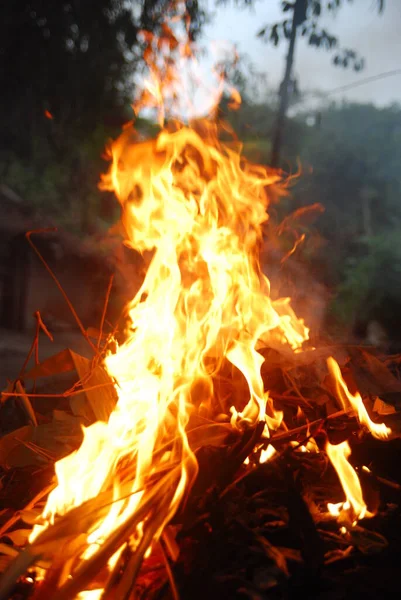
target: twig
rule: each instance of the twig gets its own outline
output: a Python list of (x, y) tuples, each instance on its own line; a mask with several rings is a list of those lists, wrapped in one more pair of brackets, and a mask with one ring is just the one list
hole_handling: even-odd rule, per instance
[(84, 327), (79, 317), (66, 293), (63, 288), (58, 279), (31, 239), (31, 236), (34, 234), (53, 232), (57, 231), (57, 228), (43, 228), (45, 229), (33, 230), (26, 233), (26, 239), (52, 278), (61, 293), (69, 308), (83, 336), (86, 340), (94, 352), (97, 353), (98, 352), (97, 347), (93, 344)]
[(16, 511), (9, 520), (5, 523), (3, 525), (0, 529), (0, 538), (19, 520), (21, 512), (32, 509), (35, 505), (38, 502), (55, 488), (57, 484), (55, 483), (50, 484), (40, 491), (25, 507), (22, 511)]
[(174, 600), (179, 600), (179, 595), (172, 571), (168, 558), (164, 549), (162, 541), (160, 539), (159, 543), (165, 567), (169, 582), (172, 594)]
[(114, 275), (112, 274), (107, 288), (105, 300), (101, 319), (99, 330), (99, 335), (97, 343), (97, 348), (99, 351), (101, 342), (106, 314), (113, 282), (114, 278)]
[(272, 436), (270, 443), (274, 446), (276, 442), (283, 443), (292, 439), (291, 438), (312, 428), (316, 428), (316, 430), (312, 436), (316, 434), (327, 421), (335, 419), (344, 416), (348, 416), (355, 412), (354, 409), (348, 409), (346, 410), (342, 410), (327, 416), (327, 417), (319, 419), (293, 429), (283, 433)]
[(21, 401), (19, 401), (22, 405), (27, 415), (29, 420), (35, 428), (38, 424), (35, 413), (27, 395), (19, 380), (17, 380), (15, 385), (15, 389), (21, 394)]
[(51, 341), (54, 341), (52, 334), (49, 332), (42, 319), (39, 311), (35, 311), (34, 316), (36, 320), (36, 325), (34, 338), (27, 356), (23, 364), (19, 374), (18, 379), (22, 378), (25, 371), (27, 365), (34, 351), (35, 353), (35, 364), (38, 365), (39, 363), (39, 358), (38, 354), (39, 346), (39, 335), (41, 328)]
[(15, 392), (6, 392), (8, 391), (1, 392), (1, 395), (5, 397), (13, 396), (14, 397), (19, 397), (25, 395), (29, 397), (48, 398), (64, 398), (77, 395), (90, 390), (101, 388), (107, 386), (114, 386), (114, 383), (111, 381), (107, 382), (80, 389), (75, 391), (70, 392), (70, 391), (65, 392), (56, 394), (42, 393), (33, 393), (25, 392), (24, 394)]

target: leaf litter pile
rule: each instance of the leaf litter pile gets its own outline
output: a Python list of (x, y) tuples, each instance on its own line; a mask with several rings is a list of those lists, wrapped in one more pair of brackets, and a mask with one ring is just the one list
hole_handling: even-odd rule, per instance
[[(268, 442), (263, 437), (263, 425), (237, 432), (225, 421), (211, 425), (204, 417), (193, 416), (188, 425), (188, 438), (199, 462), (199, 472), (190, 494), (136, 573), (131, 573), (136, 583), (127, 597), (164, 599), (173, 598), (286, 598), (302, 591), (320, 598), (372, 597), (393, 590), (401, 541), (400, 499), (401, 475), (399, 471), (401, 422), (400, 411), (401, 397), (400, 356), (379, 356), (372, 348), (330, 345), (297, 353), (267, 348), (260, 351), (265, 359), (261, 370), (263, 381), (268, 382), (276, 408), (283, 411), (287, 430), (272, 435)], [(39, 359), (39, 335), (51, 336), (38, 313), (35, 339), (19, 376), (2, 394), (3, 419), (13, 411), (24, 424), (0, 439), (1, 481), (1, 514), (0, 566), (3, 573), (23, 552), (34, 524), (41, 516), (47, 495), (56, 485), (54, 463), (78, 448), (82, 441), (82, 429), (99, 420), (107, 420), (117, 401), (114, 385), (102, 364), (102, 356), (113, 344), (119, 330), (104, 331), (109, 286), (100, 330), (85, 330), (78, 320), (93, 356), (90, 360), (68, 348), (41, 363)], [(344, 501), (344, 491), (324, 449), (327, 442), (339, 444), (348, 439), (352, 449), (352, 463), (359, 477), (370, 517), (346, 527), (327, 511), (327, 504)], [(392, 428), (390, 440), (385, 443), (374, 439), (359, 423), (353, 410), (340, 409), (334, 380), (326, 364), (334, 356), (350, 391), (359, 389), (369, 413)], [(218, 395), (234, 404), (247, 395), (247, 382), (238, 370), (224, 362), (219, 377)], [(1, 592), (12, 599), (36, 597), (37, 585), (35, 564)], [(117, 598), (118, 583), (133, 561), (128, 547), (123, 554), (113, 580), (106, 589), (106, 598)], [(104, 584), (104, 573), (92, 573), (91, 590)]]

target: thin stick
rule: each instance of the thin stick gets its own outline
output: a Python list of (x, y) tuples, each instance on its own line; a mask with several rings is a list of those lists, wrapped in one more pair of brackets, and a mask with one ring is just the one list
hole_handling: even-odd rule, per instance
[(67, 295), (56, 276), (39, 251), (33, 242), (32, 243), (31, 236), (34, 234), (53, 232), (57, 231), (57, 228), (44, 228), (46, 229), (32, 230), (26, 233), (26, 238), (28, 242), (52, 278), (59, 290), (67, 304), (82, 334), (94, 352), (97, 353), (97, 347), (93, 344), (88, 335), (79, 317)]
[(23, 511), (32, 509), (35, 505), (38, 502), (55, 488), (57, 484), (56, 483), (52, 483), (40, 491), (25, 507), (22, 511), (16, 511), (9, 520), (5, 523), (3, 525), (0, 529), (0, 538), (20, 519), (20, 515)]
[(99, 331), (99, 335), (97, 343), (97, 348), (100, 349), (100, 345), (102, 337), (104, 324), (108, 305), (114, 278), (114, 274), (112, 274), (110, 278), (110, 279), (107, 290), (101, 319)]
[(174, 600), (179, 600), (179, 595), (177, 587), (174, 578), (170, 564), (162, 543), (163, 542), (159, 541), (159, 546), (160, 546), (163, 559), (170, 586), (172, 594)]
[(23, 394), (15, 392), (1, 392), (1, 396), (7, 397), (11, 396), (16, 397), (24, 396), (25, 395), (29, 397), (50, 398), (65, 398), (77, 395), (87, 391), (104, 387), (109, 386), (114, 386), (114, 382), (107, 382), (99, 384), (84, 388), (74, 391), (69, 391), (61, 393), (56, 394), (42, 393), (31, 393), (27, 392)]
[[(35, 363), (38, 364), (38, 344), (39, 338), (40, 324), (38, 319), (36, 319), (36, 325), (34, 338), (33, 340), (27, 356), (22, 366), (17, 379), (21, 379), (32, 355), (35, 351)], [(37, 313), (34, 314), (35, 318)]]
[[(354, 409), (349, 409), (345, 410), (342, 410), (327, 416), (327, 417), (319, 419), (298, 427), (283, 433), (275, 435), (270, 439), (270, 443), (274, 446), (274, 443), (277, 442), (283, 443), (290, 439), (294, 436), (304, 432), (311, 428), (316, 428), (318, 431), (324, 423), (331, 420), (344, 416), (348, 416), (355, 412)], [(316, 430), (312, 435), (312, 436), (316, 434)]]

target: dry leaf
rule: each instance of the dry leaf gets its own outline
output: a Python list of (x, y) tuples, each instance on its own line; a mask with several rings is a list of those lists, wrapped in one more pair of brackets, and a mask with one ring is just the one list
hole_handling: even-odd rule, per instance
[(72, 355), (72, 350), (66, 349), (47, 359), (40, 364), (35, 366), (26, 373), (24, 375), (24, 379), (37, 379), (42, 377), (46, 377), (68, 372), (74, 370), (75, 364)]
[(20, 511), (19, 512), (19, 518), (25, 523), (30, 525), (34, 525), (39, 517), (41, 516), (43, 510), (43, 506), (39, 508), (29, 509), (24, 509)]
[(82, 422), (89, 424), (93, 423), (96, 419), (93, 411), (90, 405), (86, 394), (84, 392), (69, 397), (69, 402), (72, 413), (76, 416), (80, 417)]
[(76, 415), (82, 417), (89, 422), (96, 420), (100, 420), (107, 421), (110, 414), (114, 408), (117, 400), (117, 395), (113, 383), (104, 368), (100, 365), (93, 367), (92, 361), (80, 355), (69, 349), (65, 350), (46, 360), (29, 371), (24, 377), (27, 379), (34, 379), (51, 376), (76, 370), (79, 378), (85, 391), (85, 395), (77, 394), (70, 396), (70, 404), (72, 412)]
[(381, 396), (385, 394), (401, 394), (401, 383), (381, 361), (373, 355), (362, 349), (356, 348), (352, 353), (352, 361), (350, 365), (357, 387), (362, 395)]
[(32, 531), (31, 529), (19, 529), (11, 532), (7, 532), (6, 537), (10, 539), (16, 547), (17, 546), (21, 547), (25, 546)]
[(32, 439), (33, 427), (29, 425), (20, 428), (6, 435), (0, 439), (0, 466), (5, 469), (9, 469), (13, 467), (21, 467), (30, 464), (37, 464), (37, 461), (34, 459), (32, 451), (24, 447), (21, 442), (25, 441), (29, 441)]
[(33, 426), (37, 426), (38, 425), (35, 413), (32, 407), (32, 405), (20, 381), (18, 379), (15, 386), (16, 393), (23, 394), (18, 397), (18, 401), (25, 411), (27, 415), (28, 419)]
[(117, 402), (117, 395), (112, 381), (104, 368), (100, 364), (93, 368), (91, 361), (71, 351), (72, 358), (80, 379), (84, 381), (84, 385), (85, 393), (96, 420), (107, 421)]
[(396, 413), (396, 409), (391, 405), (384, 402), (384, 401), (377, 397), (374, 402), (373, 409), (373, 411), (380, 415), (387, 415)]
[(52, 422), (34, 427), (30, 425), (22, 427), (0, 439), (0, 466), (7, 469), (32, 465), (42, 465), (47, 462), (61, 458), (79, 446), (83, 438), (80, 419), (62, 411), (54, 411), (54, 418)]

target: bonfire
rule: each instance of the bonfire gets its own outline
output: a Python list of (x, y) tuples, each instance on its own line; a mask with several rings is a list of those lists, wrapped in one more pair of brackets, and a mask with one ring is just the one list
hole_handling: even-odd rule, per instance
[[(272, 299), (269, 280), (260, 268), (259, 254), (270, 205), (286, 190), (283, 174), (243, 159), (240, 142), (222, 142), (226, 133), (212, 109), (207, 117), (186, 123), (167, 116), (178, 98), (179, 71), (170, 58), (175, 52), (181, 62), (194, 60), (190, 42), (177, 40), (176, 28), (187, 21), (175, 13), (158, 37), (143, 32), (150, 75), (133, 108), (157, 107), (161, 131), (155, 140), (141, 140), (131, 122), (109, 149), (111, 167), (100, 183), (103, 189), (113, 191), (121, 205), (126, 244), (151, 258), (143, 283), (127, 308), (125, 339), (118, 345), (115, 330), (105, 331), (103, 318), (97, 341), (76, 319), (94, 354), (91, 362), (69, 351), (27, 370), (3, 394), (3, 403), (14, 397), (20, 398), (31, 420), (30, 432), (40, 429), (33, 405), (36, 381), (49, 374), (75, 369), (80, 381), (62, 394), (82, 428), (83, 439), (80, 446), (58, 460), (35, 439), (14, 435), (14, 442), (41, 456), (48, 470), (55, 459), (55, 477), (38, 489), (25, 508), (3, 519), (2, 533), (9, 541), (0, 545), (6, 567), (0, 586), (1, 599), (25, 588), (36, 599), (107, 599), (197, 597), (199, 584), (214, 562), (221, 567), (214, 583), (217, 597), (264, 592), (282, 584), (301, 561), (314, 570), (368, 547), (383, 547), (384, 537), (363, 527), (378, 512), (379, 502), (366, 499), (363, 489), (378, 481), (366, 464), (357, 471), (352, 465), (350, 440), (362, 442), (365, 433), (382, 441), (396, 435), (388, 424), (377, 422), (373, 415), (395, 413), (394, 407), (374, 393), (358, 391), (356, 381), (368, 373), (385, 374), (386, 385), (399, 392), (399, 380), (376, 356), (358, 348), (312, 347), (307, 324), (292, 311), (290, 298)], [(226, 90), (222, 70), (218, 70), (219, 86), (211, 104)], [(233, 105), (241, 101), (236, 91), (230, 90)], [(37, 314), (38, 331), (47, 329)], [(253, 547), (252, 558), (240, 558)], [(59, 410), (56, 418), (70, 422)], [(382, 485), (398, 486), (382, 478)], [(211, 584), (202, 588), (214, 595)]]

